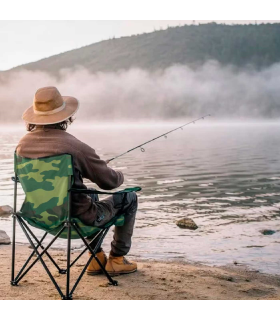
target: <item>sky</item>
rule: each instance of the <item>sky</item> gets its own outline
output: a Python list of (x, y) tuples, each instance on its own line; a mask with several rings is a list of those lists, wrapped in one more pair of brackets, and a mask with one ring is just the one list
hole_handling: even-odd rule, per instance
[[(82, 20), (72, 20), (50, 21), (44, 20), (36, 21), (8, 21), (0, 20), (0, 37), (1, 49), (0, 70), (6, 70), (19, 65), (35, 61), (60, 53), (114, 37), (128, 36), (161, 29), (165, 29), (169, 26), (174, 26), (195, 23), (205, 23), (213, 21), (223, 23), (255, 23), (255, 20), (158, 20), (133, 20), (135, 21), (123, 20), (100, 21), (94, 20), (90, 21)], [(257, 23), (268, 22), (278, 22), (275, 20), (258, 20)]]

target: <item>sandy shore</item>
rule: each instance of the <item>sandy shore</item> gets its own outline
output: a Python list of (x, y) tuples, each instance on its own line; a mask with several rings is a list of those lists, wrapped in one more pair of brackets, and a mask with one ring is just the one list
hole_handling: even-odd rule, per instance
[[(167, 262), (138, 261), (139, 271), (133, 274), (115, 277), (119, 283), (118, 287), (108, 286), (108, 282), (104, 275), (92, 276), (85, 275), (76, 290), (72, 298), (76, 299), (169, 299), (280, 299), (280, 276), (272, 276), (246, 270), (242, 267), (238, 266), (230, 268), (226, 267), (222, 268), (194, 264)], [(59, 295), (43, 269), (42, 265), (38, 263), (20, 283), (17, 287), (10, 286), (10, 277), (11, 245), (1, 245), (0, 250), (0, 299), (60, 299)], [(17, 271), (23, 263), (25, 258), (31, 250), (26, 246), (17, 246)], [(87, 253), (71, 271), (71, 275), (75, 280), (86, 261)], [(53, 250), (51, 252), (55, 260), (65, 266), (65, 251)], [(59, 284), (65, 286), (65, 275), (59, 275), (52, 266), (51, 270)], [(75, 257), (78, 253), (73, 253), (71, 257)]]

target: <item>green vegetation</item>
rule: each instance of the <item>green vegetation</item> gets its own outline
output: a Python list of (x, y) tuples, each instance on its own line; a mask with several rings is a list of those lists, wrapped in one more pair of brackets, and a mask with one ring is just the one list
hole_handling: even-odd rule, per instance
[(150, 70), (169, 67), (174, 64), (181, 64), (195, 67), (208, 60), (217, 60), (223, 65), (232, 64), (240, 67), (251, 65), (259, 69), (280, 61), (280, 23), (273, 24), (230, 25), (212, 23), (197, 25), (187, 25), (180, 27), (175, 27), (135, 36), (107, 40), (31, 63), (15, 68), (16, 69), (41, 70), (56, 74), (61, 68), (71, 68), (75, 66), (83, 66), (92, 72), (103, 71), (115, 71), (121, 69), (127, 69), (131, 67), (138, 67)]

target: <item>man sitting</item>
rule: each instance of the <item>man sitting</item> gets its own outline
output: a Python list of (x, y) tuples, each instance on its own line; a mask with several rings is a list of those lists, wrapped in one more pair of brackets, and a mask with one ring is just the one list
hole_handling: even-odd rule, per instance
[[(79, 103), (76, 98), (67, 96), (61, 96), (56, 87), (45, 87), (37, 90), (34, 98), (33, 105), (24, 112), (23, 116), (23, 120), (25, 120), (28, 133), (20, 140), (16, 149), (17, 154), (23, 157), (30, 158), (37, 158), (57, 155), (67, 153), (72, 155), (74, 166), (74, 176), (75, 180), (73, 188), (86, 188), (83, 182), (83, 178), (86, 178), (97, 184), (101, 189), (110, 190), (118, 187), (123, 184), (124, 178), (122, 172), (113, 170), (107, 166), (107, 162), (100, 159), (93, 149), (65, 131), (69, 124), (73, 123), (73, 116), (79, 108)], [(128, 253), (131, 247), (131, 241), (137, 208), (137, 197), (136, 193), (128, 193), (125, 205), (122, 214), (125, 214), (125, 221), (123, 227), (116, 226), (108, 260), (102, 248), (98, 251), (96, 255), (107, 271), (110, 275), (131, 273), (137, 271), (137, 264), (133, 262), (129, 262), (124, 256)], [(73, 194), (72, 199), (72, 207), (73, 217), (79, 218), (84, 224), (98, 227), (104, 225), (116, 215), (119, 214), (122, 206), (123, 194), (118, 194), (108, 197), (101, 201), (94, 195), (91, 197), (85, 194)], [(92, 275), (102, 272), (100, 267), (94, 258), (87, 269), (87, 274)], [(98, 238), (91, 245), (93, 249), (98, 240)], [(91, 241), (92, 238), (88, 236), (87, 241)]]

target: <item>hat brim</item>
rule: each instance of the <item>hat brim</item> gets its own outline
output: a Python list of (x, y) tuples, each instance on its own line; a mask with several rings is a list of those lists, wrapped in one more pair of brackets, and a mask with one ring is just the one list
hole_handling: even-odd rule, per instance
[(39, 115), (34, 113), (33, 106), (32, 106), (25, 110), (25, 111), (22, 116), (22, 119), (28, 123), (38, 125), (43, 125), (54, 124), (59, 123), (65, 120), (66, 120), (75, 114), (79, 108), (79, 102), (76, 98), (68, 96), (62, 96), (63, 100), (65, 103), (65, 108), (62, 110), (54, 114), (44, 115)]

